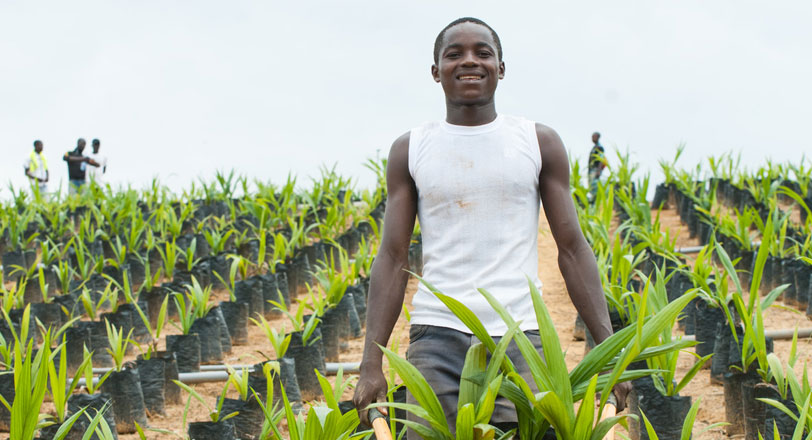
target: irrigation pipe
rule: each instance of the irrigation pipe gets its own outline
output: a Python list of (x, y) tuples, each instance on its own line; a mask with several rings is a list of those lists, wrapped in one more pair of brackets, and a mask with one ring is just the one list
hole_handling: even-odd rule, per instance
[[(688, 247), (684, 247), (675, 249), (676, 252), (684, 254), (694, 254), (699, 253), (703, 248), (704, 250), (705, 246), (692, 246)], [(756, 249), (759, 245), (760, 247), (760, 242), (752, 242), (752, 247)]]
[[(765, 337), (771, 338), (775, 340), (783, 340), (792, 339), (795, 331), (795, 329), (781, 329), (777, 330), (765, 331)], [(812, 328), (805, 328), (801, 329), (798, 329), (798, 338), (805, 338), (812, 337)], [(695, 335), (686, 335), (681, 339), (689, 341), (695, 341)]]
[[(208, 380), (205, 378), (214, 377), (221, 377), (218, 375), (206, 375), (206, 373), (221, 373), (226, 374), (222, 380), (227, 380), (227, 365), (221, 364), (219, 365), (200, 365), (200, 372), (182, 373), (179, 374), (179, 379), (184, 383), (198, 383), (210, 381), (219, 381), (217, 380)], [(340, 367), (345, 374), (359, 374), (360, 370), (360, 363), (326, 363), (326, 373), (329, 375), (336, 375)], [(254, 365), (244, 364), (246, 365), (228, 365), (238, 372), (244, 370), (253, 371)], [(102, 375), (113, 369), (111, 368), (93, 368), (93, 374)], [(191, 380), (198, 380), (195, 375), (200, 375), (201, 382), (186, 382), (183, 377), (187, 377)]]

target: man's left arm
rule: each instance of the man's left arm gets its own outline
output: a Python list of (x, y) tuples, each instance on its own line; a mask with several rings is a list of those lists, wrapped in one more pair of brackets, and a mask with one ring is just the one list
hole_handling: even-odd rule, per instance
[[(581, 230), (570, 189), (568, 156), (562, 141), (556, 132), (550, 128), (536, 123), (536, 132), (542, 159), (542, 170), (539, 176), (539, 191), (546, 216), (558, 249), (558, 261), (570, 298), (597, 344), (613, 334), (611, 324), (595, 257)], [(618, 400), (618, 410), (625, 408), (625, 398), (630, 384), (618, 384), (614, 390)]]

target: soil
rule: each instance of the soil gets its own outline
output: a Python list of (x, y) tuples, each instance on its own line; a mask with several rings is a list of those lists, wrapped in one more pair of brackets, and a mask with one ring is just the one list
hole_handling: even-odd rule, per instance
[[(574, 367), (583, 356), (585, 342), (573, 340), (573, 324), (577, 313), (569, 298), (557, 262), (557, 249), (543, 211), (540, 217), (538, 250), (540, 279), (543, 283), (543, 296), (557, 329), (569, 368)], [(727, 438), (721, 427), (696, 435), (708, 425), (725, 420), (723, 387), (709, 382), (709, 370), (702, 370), (681, 393), (695, 399), (701, 397), (702, 401), (694, 428), (695, 439), (720, 439)], [(233, 352), (224, 356), (224, 364), (251, 364), (275, 357), (272, 347), (259, 327), (249, 324), (247, 345), (233, 346)], [(193, 398), (184, 424), (184, 406), (167, 405), (165, 416), (149, 415), (149, 427), (173, 431), (184, 436), (187, 423), (194, 421), (205, 421), (209, 419), (209, 410)], [(773, 307), (765, 314), (765, 326), (770, 329), (801, 327), (812, 327), (812, 322), (802, 314), (778, 307)], [(675, 210), (663, 210), (660, 216), (661, 224), (677, 237), (676, 244), (677, 248), (698, 245), (698, 240), (689, 238), (688, 229), (681, 223)], [(393, 340), (398, 341), (398, 352), (404, 355), (408, 344), (408, 323), (402, 313), (393, 332)], [(362, 353), (363, 337), (350, 341), (346, 350), (342, 350), (339, 357), (342, 362), (360, 362)], [(209, 383), (192, 386), (198, 393), (207, 398), (209, 404), (214, 407), (216, 398), (222, 390), (224, 383)], [(812, 364), (812, 339), (798, 340), (799, 368), (806, 362)], [(775, 341), (775, 352), (784, 360), (788, 359), (791, 341)], [(680, 357), (678, 379), (691, 366), (693, 356), (686, 353)], [(410, 279), (406, 295), (406, 307), (411, 311), (411, 299), (417, 287), (417, 280)], [(272, 325), (290, 330), (290, 324), (284, 316), (270, 320)], [(228, 300), (228, 294), (224, 289), (212, 293), (212, 299), (215, 303)], [(171, 437), (166, 434), (147, 432), (147, 439), (165, 439)], [(137, 440), (138, 435), (120, 435), (121, 440)], [(237, 399), (237, 394), (232, 388), (228, 393), (228, 397)], [(345, 393), (344, 399), (351, 399), (352, 389)], [(176, 329), (169, 327), (168, 334), (179, 333)], [(158, 349), (164, 349), (163, 337)], [(183, 392), (184, 402), (188, 396)]]

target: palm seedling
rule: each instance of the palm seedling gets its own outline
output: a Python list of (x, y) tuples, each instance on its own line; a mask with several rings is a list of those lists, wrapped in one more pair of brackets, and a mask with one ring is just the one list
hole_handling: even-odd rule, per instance
[(145, 360), (151, 359), (152, 354), (157, 351), (157, 345), (160, 339), (166, 320), (168, 309), (169, 294), (164, 298), (158, 313), (155, 328), (151, 325), (149, 317), (143, 312), (142, 308), (135, 303), (135, 309), (148, 332), (151, 340), (147, 344), (147, 350), (144, 352), (142, 348), (142, 355)]
[(302, 346), (308, 346), (316, 342), (318, 338), (312, 338), (313, 334), (321, 321), (316, 314), (312, 314), (305, 322), (304, 317), (304, 313), (306, 309), (304, 302), (300, 299), (299, 305), (295, 314), (291, 313), (283, 301), (271, 301), (272, 304), (286, 316), (287, 316), (291, 323), (293, 328), (293, 332), (297, 333), (301, 332)]
[(186, 272), (191, 274), (195, 266), (201, 259), (195, 259), (195, 255), (197, 247), (197, 241), (194, 237), (186, 249), (182, 251), (183, 260), (185, 265), (184, 267)]
[(163, 271), (165, 276), (170, 279), (173, 279), (178, 258), (178, 249), (173, 238), (171, 242), (169, 241), (165, 242), (163, 247), (158, 247), (157, 249), (161, 256), (163, 263)]
[(283, 331), (279, 331), (266, 320), (262, 315), (258, 315), (259, 320), (252, 318), (248, 318), (256, 325), (262, 329), (274, 350), (275, 358), (273, 359), (280, 359), (285, 356), (291, 340), (291, 334), (287, 334)]
[(192, 286), (187, 287), (192, 309), (196, 318), (205, 318), (210, 310), (214, 307), (214, 304), (209, 301), (211, 294), (211, 286), (209, 285), (203, 288), (195, 277), (192, 277)]
[(74, 278), (75, 272), (68, 261), (62, 260), (57, 263), (56, 270), (57, 279), (59, 284), (59, 288), (62, 294), (69, 294), (71, 290), (71, 282)]
[[(33, 348), (33, 339), (26, 342), (26, 337), (19, 338), (12, 328), (12, 332), (14, 339), (13, 371), (15, 388), (15, 396), (13, 402), (8, 402), (4, 397), (0, 396), (0, 402), (11, 412), (10, 438), (17, 439), (33, 439), (37, 430), (45, 426), (40, 417), (40, 413), (47, 389), (48, 382), (49, 366), (53, 360), (53, 354), (50, 347), (53, 339), (49, 329), (43, 335), (43, 345), (35, 354)], [(24, 310), (23, 323), (28, 324), (30, 311), (28, 307)], [(63, 439), (70, 427), (61, 432)]]
[[(792, 438), (804, 438), (797, 434), (802, 434), (804, 430), (808, 433), (812, 432), (812, 389), (809, 381), (807, 364), (804, 364), (803, 373), (800, 381), (795, 373), (792, 359), (785, 367), (775, 354), (770, 354), (768, 357), (781, 399), (761, 398), (759, 400), (775, 408), (796, 422), (796, 427)], [(791, 399), (787, 399), (788, 389), (791, 394)], [(790, 408), (794, 406), (794, 410)]]
[[(688, 414), (683, 423), (680, 438), (680, 440), (690, 440), (692, 437), (692, 430), (694, 426), (696, 417), (700, 406), (701, 398), (698, 398), (692, 405), (688, 412)], [(653, 427), (644, 413), (643, 412), (642, 416), (649, 439), (654, 440), (659, 440), (659, 438)], [(710, 430), (727, 424), (723, 422), (721, 423), (713, 423), (703, 428), (697, 435), (701, 435)]]
[(243, 368), (238, 371), (229, 365), (227, 365), (228, 377), (227, 381), (239, 394), (240, 400), (244, 401), (253, 395), (253, 391), (249, 386), (249, 371), (247, 368)]
[(86, 368), (90, 365), (91, 360), (91, 356), (85, 356), (82, 362), (77, 369), (72, 379), (68, 382), (67, 354), (66, 345), (63, 343), (53, 351), (58, 354), (59, 359), (49, 363), (48, 368), (50, 392), (55, 411), (54, 422), (59, 425), (63, 425), (68, 418), (67, 409), (67, 402), (69, 398), (77, 388)]
[[(510, 360), (503, 362), (502, 371), (506, 376), (498, 392), (506, 397), (516, 406), (519, 424), (518, 432), (522, 439), (540, 439), (551, 425), (560, 438), (600, 438), (626, 416), (611, 417), (596, 424), (615, 384), (652, 374), (652, 370), (625, 371), (629, 364), (663, 353), (688, 347), (683, 340), (657, 346), (658, 338), (664, 327), (670, 325), (688, 302), (696, 296), (695, 292), (688, 292), (667, 305), (656, 315), (647, 317), (647, 293), (643, 292), (637, 310), (638, 316), (633, 326), (628, 326), (608, 338), (588, 353), (569, 374), (554, 325), (536, 287), (529, 281), (533, 306), (536, 313), (543, 350), (543, 357), (524, 333), (518, 331), (513, 338), (529, 366), (535, 384), (540, 393), (534, 395), (529, 385), (513, 369)], [(496, 344), (476, 315), (460, 302), (443, 294), (422, 279), (420, 280), (463, 322), (491, 353), (496, 353)], [(481, 293), (511, 329), (519, 326), (500, 303), (487, 291), (480, 289)], [(576, 416), (573, 404), (578, 401), (591, 402), (592, 394), (599, 390), (601, 394), (597, 417), (591, 404), (582, 404)], [(599, 373), (612, 370), (607, 374), (599, 375)]]
[[(769, 243), (773, 238), (771, 234), (771, 219), (767, 219), (767, 226), (756, 256), (748, 300), (745, 302), (742, 292), (742, 287), (737, 277), (731, 276), (735, 286), (732, 296), (732, 301), (741, 320), (744, 328), (743, 338), (740, 342), (736, 331), (731, 327), (735, 339), (742, 349), (742, 363), (741, 370), (745, 372), (751, 371), (751, 365), (756, 364), (755, 370), (765, 382), (770, 382), (772, 375), (768, 358), (763, 317), (763, 313), (787, 287), (787, 285), (778, 286), (760, 300), (758, 293), (770, 244)], [(735, 274), (733, 265), (723, 247), (718, 246), (717, 251), (724, 268), (728, 274)]]
[[(658, 373), (651, 376), (655, 387), (664, 396), (676, 396), (694, 377), (713, 354), (700, 357), (688, 350), (667, 352), (650, 358), (646, 361), (650, 369), (658, 371)], [(645, 289), (649, 299), (648, 304), (649, 313), (653, 316), (665, 308), (668, 303), (668, 297), (666, 289), (667, 281), (675, 272), (665, 275), (657, 267), (653, 283), (650, 279), (646, 281)], [(678, 358), (681, 353), (687, 353), (698, 358), (678, 382), (676, 380)], [(659, 344), (669, 344), (682, 338), (672, 335), (673, 321), (670, 325), (664, 326), (659, 335)]]
[(105, 321), (105, 323), (109, 346), (106, 350), (111, 356), (114, 362), (115, 372), (121, 372), (124, 366), (124, 358), (126, 354), (127, 347), (135, 342), (129, 337), (133, 334), (131, 328), (125, 337), (123, 328), (118, 328), (114, 325), (109, 323), (109, 321)]
[(256, 390), (252, 389), (252, 393), (255, 399), (258, 403), (264, 416), (263, 425), (259, 438), (266, 439), (273, 438), (271, 436), (274, 429), (278, 429), (277, 427), (284, 414), (284, 409), (279, 407), (274, 402), (274, 380), (272, 371), (276, 370), (274, 374), (279, 374), (278, 367), (269, 362), (262, 364), (262, 372), (266, 382), (265, 398), (264, 402)]
[(223, 232), (226, 226), (226, 220), (222, 219), (214, 220), (219, 224), (214, 228), (208, 228), (203, 230), (203, 234), (208, 244), (212, 255), (216, 255), (220, 253), (224, 252), (229, 240), (234, 232), (233, 228)]
[(632, 246), (620, 237), (620, 232), (616, 232), (610, 260), (611, 268), (605, 272), (603, 283), (605, 296), (610, 307), (616, 311), (624, 324), (630, 323), (631, 319), (630, 309), (633, 305), (632, 297), (635, 293), (632, 288), (631, 282), (636, 270), (645, 260), (644, 244)]
[(291, 440), (330, 439), (359, 440), (368, 436), (369, 432), (354, 433), (360, 422), (357, 411), (353, 409), (342, 415), (337, 402), (332, 396), (332, 389), (330, 383), (320, 373), (316, 372), (320, 385), (325, 396), (325, 406), (311, 406), (307, 414), (301, 413), (297, 416), (294, 412), (282, 385), (282, 396), (284, 413), (288, 428), (288, 436), (283, 436), (276, 423), (269, 423), (267, 419), (277, 418), (272, 410), (268, 410), (267, 405), (262, 405), (266, 415), (266, 424), (262, 432), (268, 435), (268, 430), (274, 434), (266, 438), (281, 439), (286, 438)]
[(189, 394), (189, 396), (184, 411), (183, 419), (185, 423), (191, 402), (193, 398), (202, 404), (208, 411), (209, 418), (212, 423), (217, 423), (224, 422), (237, 415), (237, 412), (223, 414), (221, 410), (231, 383), (227, 381), (213, 407), (202, 396), (189, 386), (177, 380), (173, 382)]
[[(347, 257), (347, 253), (342, 247), (336, 247), (337, 252), (332, 252), (327, 262), (326, 260), (314, 274), (314, 276), (321, 289), (310, 289), (310, 295), (312, 300), (314, 296), (313, 290), (319, 290), (323, 292), (327, 307), (336, 307), (343, 297), (351, 283), (350, 280), (354, 280), (358, 277), (355, 271), (355, 266), (350, 265)], [(338, 254), (339, 260), (339, 266), (337, 267), (335, 259), (336, 253)], [(323, 314), (324, 310), (321, 310), (319, 314)]]
[(85, 287), (83, 287), (79, 299), (86, 314), (91, 321), (95, 321), (100, 315), (102, 310), (105, 308), (104, 303), (108, 301), (111, 311), (115, 313), (117, 310), (118, 302), (110, 298), (117, 296), (117, 295), (112, 289), (112, 284), (108, 284), (104, 291), (100, 293), (96, 300), (93, 299), (93, 294)]
[(391, 350), (381, 347), (389, 363), (415, 398), (418, 404), (387, 402), (369, 405), (373, 407), (387, 406), (408, 411), (424, 419), (429, 426), (403, 419), (396, 420), (414, 430), (423, 437), (447, 440), (456, 439), (482, 439), (491, 438), (508, 439), (513, 437), (514, 431), (504, 433), (489, 424), (494, 408), (494, 403), (500, 392), (504, 377), (501, 370), (504, 365), (507, 370), (510, 361), (504, 357), (508, 345), (517, 331), (518, 325), (514, 325), (509, 330), (495, 347), (490, 362), (487, 361), (488, 351), (481, 342), (470, 347), (466, 355), (461, 377), (455, 430), (456, 436), (452, 432), (438, 398), (423, 376), (417, 369)]
[(229, 270), (228, 280), (224, 280), (220, 274), (213, 271), (213, 275), (228, 289), (230, 301), (234, 302), (237, 300), (235, 295), (236, 293), (236, 286), (237, 274), (241, 263), (242, 257), (238, 255), (232, 255), (228, 257), (232, 260)]
[(195, 312), (191, 303), (187, 306), (187, 298), (189, 298), (188, 294), (174, 294), (173, 298), (178, 314), (178, 319), (177, 323), (171, 320), (171, 324), (177, 328), (184, 335), (188, 335), (196, 318)]

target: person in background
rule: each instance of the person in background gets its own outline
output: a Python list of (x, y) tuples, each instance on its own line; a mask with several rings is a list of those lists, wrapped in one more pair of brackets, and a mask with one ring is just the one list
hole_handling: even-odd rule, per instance
[(593, 146), (590, 152), (588, 164), (589, 194), (589, 200), (593, 201), (597, 194), (598, 182), (603, 170), (606, 166), (605, 152), (604, 147), (599, 143), (600, 136), (600, 132), (594, 132), (592, 135)]
[(45, 156), (43, 153), (43, 143), (39, 140), (35, 140), (33, 144), (34, 147), (24, 165), (25, 174), (29, 179), (32, 186), (36, 184), (39, 189), (40, 194), (44, 194), (47, 190), (47, 183), (49, 180), (49, 173), (47, 161)]
[(106, 172), (107, 158), (99, 153), (100, 147), (100, 139), (92, 139), (92, 146), (93, 152), (87, 156), (98, 165), (89, 167), (86, 174), (88, 179), (102, 185), (104, 181), (103, 177)]
[(98, 164), (90, 158), (83, 155), (83, 151), (86, 145), (86, 141), (82, 138), (79, 138), (75, 149), (63, 155), (63, 160), (67, 162), (68, 167), (69, 181), (70, 182), (69, 189), (69, 194), (76, 194), (84, 184), (86, 179), (86, 166), (89, 164), (93, 166), (98, 166)]

